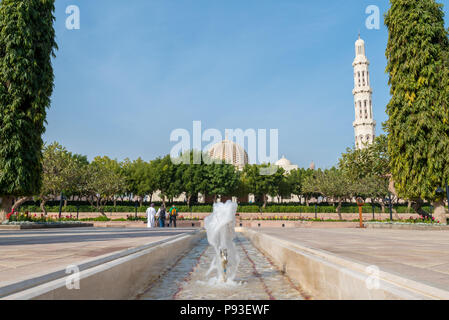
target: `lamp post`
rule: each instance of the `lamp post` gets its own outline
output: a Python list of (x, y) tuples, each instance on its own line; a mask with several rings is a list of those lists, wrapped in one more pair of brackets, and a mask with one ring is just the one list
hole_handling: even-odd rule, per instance
[(448, 206), (449, 204), (449, 188), (447, 180), (445, 184), (446, 184), (446, 195), (448, 202)]
[(59, 210), (59, 214), (58, 216), (60, 220), (61, 218), (62, 211), (63, 201), (63, 192), (61, 192), (60, 197), (60, 203)]
[(373, 218), (373, 222), (375, 219), (375, 206), (373, 202), (371, 203), (372, 205), (372, 210)]
[(317, 201), (315, 204), (315, 218), (317, 221)]
[(359, 208), (359, 216), (360, 224), (360, 228), (364, 228), (363, 221), (363, 210), (364, 200), (360, 197), (359, 196), (356, 200)]
[(393, 219), (392, 204), (391, 193), (389, 193), (389, 204), (390, 220), (392, 223)]

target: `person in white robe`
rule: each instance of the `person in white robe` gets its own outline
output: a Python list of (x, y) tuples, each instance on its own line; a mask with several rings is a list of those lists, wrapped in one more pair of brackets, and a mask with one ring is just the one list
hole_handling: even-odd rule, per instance
[(154, 208), (154, 204), (150, 204), (152, 205), (146, 210), (147, 218), (147, 227), (150, 228), (154, 228), (155, 226), (155, 221), (156, 211)]

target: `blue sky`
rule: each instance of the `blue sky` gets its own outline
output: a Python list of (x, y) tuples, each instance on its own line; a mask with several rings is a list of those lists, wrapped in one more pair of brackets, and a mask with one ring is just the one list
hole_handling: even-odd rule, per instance
[[(383, 22), (383, 14), (388, 10), (389, 1), (341, 0), (337, 1), (269, 0), (137, 0), (127, 1), (105, 0), (56, 0), (56, 28), (59, 50), (54, 61), (55, 88), (47, 119), (48, 123), (44, 141), (58, 141), (71, 151), (87, 155), (91, 159), (100, 154), (121, 160), (125, 158), (150, 160), (169, 153), (174, 144), (169, 141), (171, 131), (178, 128), (192, 129), (192, 120), (202, 120), (203, 129), (216, 128), (223, 132), (227, 128), (279, 129), (279, 153), (300, 166), (308, 167), (311, 161), (324, 168), (334, 165), (346, 148), (353, 145), (353, 74), (354, 44), (359, 31), (366, 42), (373, 90), (374, 115), (377, 122), (377, 134), (382, 133), (382, 123), (386, 120), (385, 107), (389, 99), (388, 77), (385, 73), (385, 50), (388, 34)], [(81, 14), (81, 30), (66, 30), (66, 6), (78, 4)], [(381, 30), (367, 30), (365, 8), (374, 4), (381, 8)], [(449, 0), (440, 1), (448, 14)]]

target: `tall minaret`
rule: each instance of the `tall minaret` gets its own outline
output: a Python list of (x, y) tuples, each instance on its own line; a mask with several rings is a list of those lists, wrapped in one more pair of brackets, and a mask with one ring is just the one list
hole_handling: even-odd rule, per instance
[(373, 116), (372, 95), (372, 90), (370, 85), (369, 68), (369, 62), (365, 53), (365, 42), (361, 39), (359, 34), (359, 37), (355, 44), (356, 56), (353, 63), (354, 71), (354, 80), (355, 86), (353, 92), (355, 104), (355, 120), (353, 124), (355, 131), (355, 145), (357, 149), (362, 149), (367, 145), (372, 144), (375, 138), (375, 131), (376, 123)]

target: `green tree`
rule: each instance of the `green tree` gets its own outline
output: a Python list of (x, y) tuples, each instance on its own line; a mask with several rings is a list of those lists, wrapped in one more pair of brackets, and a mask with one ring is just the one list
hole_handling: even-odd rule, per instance
[(152, 161), (151, 164), (154, 168), (155, 176), (155, 189), (159, 190), (162, 199), (165, 206), (167, 198), (169, 201), (178, 196), (182, 193), (182, 183), (181, 172), (179, 169), (179, 165), (173, 163), (169, 154), (163, 158), (158, 158)]
[(318, 180), (317, 182), (318, 177), (321, 173), (320, 169), (316, 170), (312, 170), (310, 169), (306, 171), (305, 170), (304, 175), (302, 189), (302, 193), (305, 198), (306, 202), (307, 207), (310, 203), (310, 199), (316, 197), (314, 198), (320, 197), (321, 193), (318, 186)]
[(156, 190), (156, 178), (155, 167), (150, 163), (146, 162), (140, 158), (132, 162), (126, 167), (126, 171), (127, 191), (132, 193), (138, 197), (140, 206), (142, 206), (144, 198), (149, 195), (151, 199), (153, 194)]
[(45, 206), (46, 202), (57, 197), (62, 193), (67, 194), (71, 192), (76, 192), (73, 186), (80, 182), (83, 177), (79, 167), (84, 164), (81, 158), (74, 156), (62, 146), (56, 142), (44, 147), (43, 154), (43, 163), (42, 186), (38, 195), (40, 200), (41, 211), (46, 215), (47, 213)]
[(182, 178), (182, 184), (181, 188), (184, 193), (185, 191), (188, 206), (190, 207), (191, 203), (191, 199), (194, 197), (196, 198), (200, 192), (204, 192), (208, 189), (207, 170), (207, 166), (204, 162), (204, 157), (208, 155), (202, 154), (202, 164), (194, 164), (193, 160), (195, 155), (199, 151), (191, 150), (190, 153), (190, 164), (179, 164), (180, 175)]
[(298, 168), (300, 169), (293, 170), (288, 173), (286, 177), (286, 181), (289, 186), (290, 190), (293, 195), (297, 196), (299, 201), (301, 201), (301, 196), (303, 196), (303, 188), (304, 180), (306, 176), (307, 172), (307, 170), (303, 168)]
[(45, 130), (46, 109), (50, 106), (50, 100), (53, 89), (54, 78), (51, 60), (57, 47), (55, 40), (55, 32), (53, 26), (54, 18), (54, 0), (1, 0), (0, 5), (0, 195), (1, 199), (0, 220), (4, 219), (5, 213), (11, 211), (13, 196), (30, 196), (38, 193), (42, 184), (42, 149), (43, 145), (42, 136)]
[(214, 202), (217, 200), (218, 196), (233, 196), (239, 194), (240, 181), (240, 177), (239, 173), (236, 169), (232, 164), (228, 164), (224, 162), (222, 164), (214, 162), (210, 164), (205, 166), (205, 176), (207, 183), (206, 187), (205, 194), (210, 195), (214, 197)]
[(87, 197), (92, 206), (96, 206), (97, 210), (104, 216), (104, 208), (107, 202), (115, 199), (115, 198), (125, 187), (126, 182), (124, 177), (121, 174), (120, 166), (116, 160), (113, 160), (107, 157), (96, 157), (89, 165), (87, 171), (87, 181), (85, 191)]
[(339, 161), (339, 167), (343, 173), (351, 183), (351, 188), (354, 196), (359, 196), (366, 199), (369, 198), (374, 202), (378, 202), (381, 206), (384, 213), (385, 211), (385, 199), (389, 193), (390, 170), (389, 163), (389, 157), (387, 151), (387, 138), (384, 134), (375, 139), (374, 143), (363, 149), (347, 149), (347, 152), (343, 154)]
[(449, 63), (448, 59), (449, 49), (448, 33), (444, 25), (444, 13), (441, 5), (432, 0), (390, 0), (391, 6), (385, 18), (385, 23), (389, 31), (389, 36), (386, 54), (388, 62), (387, 69), (392, 96), (387, 108), (388, 119), (385, 124), (385, 128), (388, 133), (388, 151), (390, 158), (391, 171), (397, 193), (402, 198), (413, 200), (425, 199), (433, 202), (435, 218), (442, 223), (447, 222), (442, 194), (436, 194), (437, 188), (442, 187), (449, 178)]
[(244, 169), (243, 174), (248, 185), (249, 191), (256, 196), (261, 196), (263, 201), (263, 207), (265, 208), (267, 204), (268, 198), (267, 196), (269, 195), (273, 197), (278, 195), (280, 192), (282, 184), (284, 180), (284, 169), (280, 168), (270, 174), (261, 174), (272, 167), (268, 164), (264, 164), (260, 165), (247, 165)]
[(320, 193), (325, 197), (331, 199), (338, 204), (336, 210), (339, 216), (340, 220), (342, 220), (341, 212), (342, 202), (349, 198), (351, 198), (354, 194), (353, 186), (345, 174), (341, 170), (334, 168), (329, 169), (331, 170), (326, 170), (318, 175), (318, 188)]

